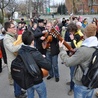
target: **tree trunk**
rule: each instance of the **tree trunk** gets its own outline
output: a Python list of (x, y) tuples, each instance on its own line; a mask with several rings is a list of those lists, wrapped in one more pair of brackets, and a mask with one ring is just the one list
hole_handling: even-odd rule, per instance
[(2, 19), (2, 23), (0, 24), (4, 25), (4, 11), (2, 7), (1, 11), (2, 17), (1, 15)]

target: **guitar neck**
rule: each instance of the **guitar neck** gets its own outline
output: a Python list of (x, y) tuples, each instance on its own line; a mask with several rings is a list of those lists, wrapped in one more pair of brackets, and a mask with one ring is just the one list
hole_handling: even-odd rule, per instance
[[(51, 32), (51, 34), (55, 37), (57, 37), (60, 41), (64, 40), (59, 33), (54, 27), (52, 27)], [(75, 52), (73, 48), (65, 41), (63, 43), (69, 51), (74, 53)]]
[[(70, 45), (65, 41), (63, 43), (66, 48), (70, 51), (73, 52), (74, 51)], [(58, 36), (58, 39), (61, 41), (65, 40), (60, 36)]]

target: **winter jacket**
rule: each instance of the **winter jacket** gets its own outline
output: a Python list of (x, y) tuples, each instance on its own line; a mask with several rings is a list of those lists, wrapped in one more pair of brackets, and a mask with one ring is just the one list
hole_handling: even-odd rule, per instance
[[(23, 52), (25, 55), (25, 52), (30, 52), (30, 53), (34, 59), (36, 63), (40, 69), (40, 71), (42, 67), (43, 68), (49, 71), (51, 69), (51, 65), (49, 61), (45, 58), (44, 58), (40, 52), (34, 47), (33, 47), (22, 45), (22, 46), (19, 51), (18, 53), (19, 53)], [(42, 82), (43, 81), (43, 77), (42, 73), (39, 77), (34, 79), (34, 84), (38, 84)]]
[(12, 70), (10, 70), (11, 66), (11, 62), (15, 59), (16, 55), (15, 57), (14, 52), (16, 52), (20, 49), (21, 45), (20, 43), (20, 45), (16, 45), (16, 46), (13, 44), (16, 40), (15, 35), (9, 32), (8, 31), (3, 40), (4, 47), (6, 52), (7, 58), (7, 60), (9, 72)]
[[(75, 53), (75, 54), (70, 57), (68, 56), (66, 51), (61, 47), (60, 50), (60, 56), (63, 62), (65, 62), (65, 65), (68, 67), (73, 66), (77, 67), (75, 66), (80, 65), (83, 67), (84, 71), (87, 66), (88, 66), (91, 59), (92, 55), (95, 50), (94, 48), (86, 47), (85, 46), (78, 48), (78, 49)], [(77, 73), (75, 74), (73, 79), (76, 84), (82, 85), (81, 80), (83, 73), (81, 69), (79, 69), (75, 72)]]

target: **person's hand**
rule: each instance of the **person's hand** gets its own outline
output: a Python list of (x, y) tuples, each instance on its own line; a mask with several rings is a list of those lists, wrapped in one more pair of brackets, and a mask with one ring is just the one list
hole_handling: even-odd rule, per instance
[(59, 47), (62, 47), (63, 45), (64, 40), (60, 41), (59, 42)]
[(72, 34), (70, 34), (70, 39), (73, 40), (74, 39), (74, 35)]
[(45, 40), (45, 37), (43, 36), (39, 38), (42, 40)]
[(47, 30), (43, 30), (42, 32), (43, 34), (47, 33)]
[(47, 56), (43, 55), (41, 55), (45, 58)]

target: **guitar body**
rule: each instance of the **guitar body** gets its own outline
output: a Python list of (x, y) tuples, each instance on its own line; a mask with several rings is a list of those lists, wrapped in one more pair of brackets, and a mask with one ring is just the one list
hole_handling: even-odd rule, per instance
[(43, 49), (48, 49), (50, 45), (50, 43), (48, 43), (45, 41), (43, 41), (42, 44)]
[(48, 71), (45, 69), (41, 68), (43, 74), (43, 78), (44, 77), (48, 76)]
[(46, 38), (42, 43), (43, 50), (44, 49), (48, 49), (50, 45), (50, 42), (52, 42), (52, 35), (50, 35), (48, 34)]

